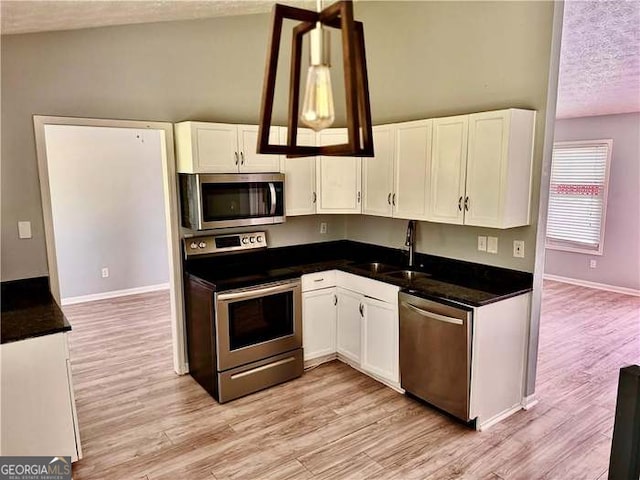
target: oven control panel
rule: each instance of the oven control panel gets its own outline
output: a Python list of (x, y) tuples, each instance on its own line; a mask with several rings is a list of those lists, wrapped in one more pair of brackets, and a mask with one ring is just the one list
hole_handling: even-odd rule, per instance
[(193, 237), (184, 239), (185, 254), (187, 258), (198, 255), (240, 251), (267, 247), (266, 232), (251, 232), (249, 233), (243, 233), (214, 236)]

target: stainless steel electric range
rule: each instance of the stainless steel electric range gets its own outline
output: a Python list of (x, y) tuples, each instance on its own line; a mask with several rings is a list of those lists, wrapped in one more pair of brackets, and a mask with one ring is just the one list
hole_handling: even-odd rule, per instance
[[(303, 373), (301, 284), (299, 277), (287, 278), (286, 271), (274, 276), (253, 267), (251, 275), (246, 275), (233, 259), (219, 257), (247, 255), (267, 248), (265, 231), (217, 236), (186, 238), (184, 244), (186, 262), (189, 268), (185, 268), (185, 304), (189, 366), (190, 374), (217, 400), (222, 403), (297, 377)], [(208, 272), (200, 276), (193, 271)]]

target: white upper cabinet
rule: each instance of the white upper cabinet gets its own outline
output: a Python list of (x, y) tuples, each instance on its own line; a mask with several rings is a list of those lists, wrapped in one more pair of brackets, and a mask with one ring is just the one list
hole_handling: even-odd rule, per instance
[[(361, 213), (361, 157), (336, 157), (320, 156), (316, 162), (317, 205), (316, 213), (349, 214)], [(321, 146), (347, 143), (347, 129), (329, 129), (318, 133), (318, 141)]]
[(530, 224), (530, 203), (534, 133), (536, 112), (528, 110), (509, 109), (498, 111), (486, 112), (469, 115), (469, 128), (466, 185), (466, 207), (464, 224), (469, 225), (503, 229)]
[[(239, 125), (189, 121), (179, 123), (174, 125), (177, 160), (177, 172), (182, 173), (228, 173), (251, 172), (279, 172), (280, 160), (278, 155), (261, 155), (256, 153), (258, 127), (253, 125)], [(270, 142), (279, 143), (279, 127), (271, 127)]]
[[(285, 204), (286, 216), (291, 216), (315, 214), (317, 197), (316, 188), (316, 157), (287, 158), (282, 155), (280, 171), (285, 174)], [(312, 129), (298, 129), (297, 140), (298, 145), (309, 146), (316, 146), (316, 134)], [(287, 127), (280, 128), (280, 144), (286, 144), (287, 140)]]
[(394, 153), (395, 125), (385, 125), (373, 127), (373, 137), (375, 149), (375, 157), (362, 158), (362, 185), (363, 189), (362, 202), (362, 214), (391, 217), (393, 212), (392, 203), (394, 184)]
[(430, 198), (428, 221), (456, 224), (463, 224), (464, 218), (464, 205), (467, 156), (468, 115), (433, 119), (433, 137), (431, 167), (428, 190)]
[(395, 148), (395, 188), (392, 197), (393, 217), (418, 220), (427, 220), (429, 198), (428, 194), (430, 166), (431, 162), (432, 120), (422, 120), (413, 122), (408, 122), (396, 125)]
[[(258, 126), (252, 125), (237, 125), (238, 139), (238, 152), (240, 157), (239, 172), (245, 172), (249, 173), (254, 172), (258, 173), (263, 172), (278, 172), (280, 169), (280, 156), (271, 154), (257, 154), (258, 132)], [(279, 136), (280, 127), (271, 126), (269, 134), (269, 144), (278, 144), (280, 140), (280, 134)]]

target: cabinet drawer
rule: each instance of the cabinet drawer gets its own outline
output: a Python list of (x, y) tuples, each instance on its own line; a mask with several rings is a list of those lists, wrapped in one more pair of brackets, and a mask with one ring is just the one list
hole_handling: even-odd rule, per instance
[(327, 271), (310, 274), (302, 275), (301, 279), (302, 289), (303, 292), (315, 290), (324, 288), (333, 287), (336, 285), (336, 270), (331, 270)]

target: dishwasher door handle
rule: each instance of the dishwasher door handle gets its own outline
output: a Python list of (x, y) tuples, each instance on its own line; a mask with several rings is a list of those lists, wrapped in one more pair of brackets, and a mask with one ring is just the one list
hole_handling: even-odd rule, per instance
[(464, 320), (439, 314), (421, 309), (412, 304), (405, 302), (401, 302), (401, 306), (405, 307), (415, 312), (422, 316), (424, 316), (440, 321), (453, 324), (460, 325), (464, 325)]

